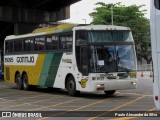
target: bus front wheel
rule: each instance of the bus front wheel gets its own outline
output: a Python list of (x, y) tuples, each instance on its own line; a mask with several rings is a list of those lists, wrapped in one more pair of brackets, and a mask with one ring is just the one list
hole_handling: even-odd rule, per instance
[(23, 86), (24, 90), (29, 90), (28, 77), (26, 73), (25, 73), (22, 78), (23, 78)]
[(117, 90), (111, 90), (109, 91), (104, 91), (107, 96), (109, 96), (113, 95), (116, 91)]
[(72, 96), (76, 96), (77, 94), (76, 88), (76, 84), (74, 78), (71, 76), (69, 76), (67, 82), (67, 90), (69, 95)]
[(17, 89), (22, 90), (23, 88), (23, 86), (21, 78), (20, 73), (17, 73), (16, 76), (15, 80), (16, 82)]

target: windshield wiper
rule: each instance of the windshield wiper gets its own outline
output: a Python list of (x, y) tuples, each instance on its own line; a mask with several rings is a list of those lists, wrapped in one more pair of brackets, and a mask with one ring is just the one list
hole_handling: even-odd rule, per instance
[(126, 72), (130, 72), (130, 70), (129, 69), (125, 67), (119, 62), (119, 65), (121, 65), (117, 67), (122, 67)]

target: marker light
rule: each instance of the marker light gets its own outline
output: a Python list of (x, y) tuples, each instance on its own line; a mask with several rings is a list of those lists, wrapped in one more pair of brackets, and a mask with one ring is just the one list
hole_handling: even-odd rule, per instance
[(158, 96), (155, 96), (155, 100), (158, 101)]

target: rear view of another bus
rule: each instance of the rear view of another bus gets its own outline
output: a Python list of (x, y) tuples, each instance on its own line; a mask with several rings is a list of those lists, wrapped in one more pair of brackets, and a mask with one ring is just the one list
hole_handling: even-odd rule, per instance
[(153, 89), (154, 101), (156, 106), (159, 111), (160, 109), (160, 46), (159, 48), (160, 42), (160, 0), (151, 0), (151, 17), (150, 21), (151, 31), (151, 35), (152, 51), (153, 66), (154, 76), (153, 85)]

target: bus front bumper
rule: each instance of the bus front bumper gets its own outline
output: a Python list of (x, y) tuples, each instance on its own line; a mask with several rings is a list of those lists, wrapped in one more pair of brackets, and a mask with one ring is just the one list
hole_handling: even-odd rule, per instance
[(90, 92), (106, 91), (111, 90), (121, 90), (132, 89), (136, 89), (137, 87), (138, 79), (130, 80), (126, 79), (128, 80), (124, 79), (126, 80), (113, 80), (99, 81), (92, 81), (91, 84), (90, 89), (91, 87), (90, 91), (91, 90)]

